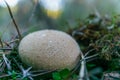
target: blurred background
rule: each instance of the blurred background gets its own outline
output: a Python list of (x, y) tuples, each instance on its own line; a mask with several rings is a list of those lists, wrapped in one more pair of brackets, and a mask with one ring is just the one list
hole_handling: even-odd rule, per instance
[[(14, 17), (18, 26), (19, 26), (20, 30), (21, 33), (24, 34), (35, 31), (45, 29), (56, 29), (60, 30), (65, 31), (69, 30), (69, 28), (75, 28), (80, 20), (82, 21), (83, 20), (90, 14), (96, 14), (99, 16), (110, 16), (119, 15), (120, 13), (120, 1), (118, 0), (6, 0), (6, 1), (9, 5), (12, 11)], [(0, 0), (0, 36), (2, 40), (3, 41), (7, 41), (11, 40), (11, 38), (17, 35), (17, 33), (16, 31), (13, 23), (8, 10), (4, 2), (4, 0)]]

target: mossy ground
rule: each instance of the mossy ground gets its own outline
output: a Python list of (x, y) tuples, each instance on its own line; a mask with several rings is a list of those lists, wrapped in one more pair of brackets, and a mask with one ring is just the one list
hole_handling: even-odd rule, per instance
[[(76, 39), (76, 40), (79, 44), (83, 54), (83, 55), (89, 54), (84, 58), (85, 60), (86, 66), (85, 70), (87, 70), (88, 74), (84, 76), (83, 75), (83, 80), (86, 77), (90, 78), (90, 80), (104, 80), (108, 78), (109, 79), (115, 80), (117, 79), (119, 80), (120, 78), (115, 76), (115, 74), (111, 72), (116, 72), (119, 76), (120, 64), (120, 33), (119, 16), (111, 17), (113, 18), (99, 17), (93, 13), (92, 15), (91, 15), (83, 21), (78, 21), (78, 22), (77, 28), (66, 31), (68, 33)], [(57, 71), (57, 70), (50, 71), (44, 70), (34, 70), (29, 66), (21, 62), (18, 51), (18, 47), (20, 40), (20, 39), (15, 38), (14, 41), (7, 42), (3, 42), (0, 40), (1, 45), (0, 50), (0, 80), (33, 80), (31, 79), (38, 80), (76, 80), (81, 77), (79, 73), (82, 65), (84, 65), (80, 63), (84, 60), (82, 58), (78, 64), (77, 64), (73, 70), (64, 69), (62, 70)], [(112, 77), (111, 77), (108, 75), (106, 76), (107, 73), (112, 73)], [(13, 45), (13, 47), (10, 46)]]

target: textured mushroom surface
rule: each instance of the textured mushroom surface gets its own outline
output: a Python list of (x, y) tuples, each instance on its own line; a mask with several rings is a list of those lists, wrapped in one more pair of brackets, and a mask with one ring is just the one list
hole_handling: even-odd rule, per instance
[(29, 34), (21, 40), (19, 47), (19, 54), (21, 58), (22, 61), (28, 65), (33, 67), (35, 69), (44, 69), (48, 70), (61, 69), (66, 68), (71, 69), (78, 63), (80, 56), (80, 52), (81, 52), (79, 47), (75, 40), (72, 37), (65, 33), (60, 31), (54, 30), (40, 30), (42, 31), (37, 31)]

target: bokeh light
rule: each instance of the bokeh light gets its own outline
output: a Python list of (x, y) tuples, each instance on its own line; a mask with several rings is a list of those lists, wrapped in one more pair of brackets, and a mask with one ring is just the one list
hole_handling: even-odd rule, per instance
[(64, 6), (63, 1), (64, 0), (40, 0), (40, 4), (44, 7), (46, 12), (48, 16), (52, 18), (56, 18), (61, 14), (63, 6)]
[(0, 6), (3, 7), (7, 7), (4, 1), (5, 1), (10, 5), (8, 6), (12, 7), (16, 6), (19, 0), (0, 0)]

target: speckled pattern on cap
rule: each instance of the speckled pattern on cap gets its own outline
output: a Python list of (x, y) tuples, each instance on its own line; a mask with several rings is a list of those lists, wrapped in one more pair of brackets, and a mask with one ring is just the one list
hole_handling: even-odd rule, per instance
[(19, 46), (19, 54), (23, 62), (26, 63), (26, 64), (31, 66), (35, 69), (45, 69), (49, 70), (60, 69), (66, 68), (71, 69), (75, 66), (78, 61), (80, 57), (80, 52), (81, 52), (79, 47), (75, 40), (72, 37), (65, 33), (60, 31), (52, 30), (40, 30), (42, 31), (38, 31), (31, 33), (22, 39)]

